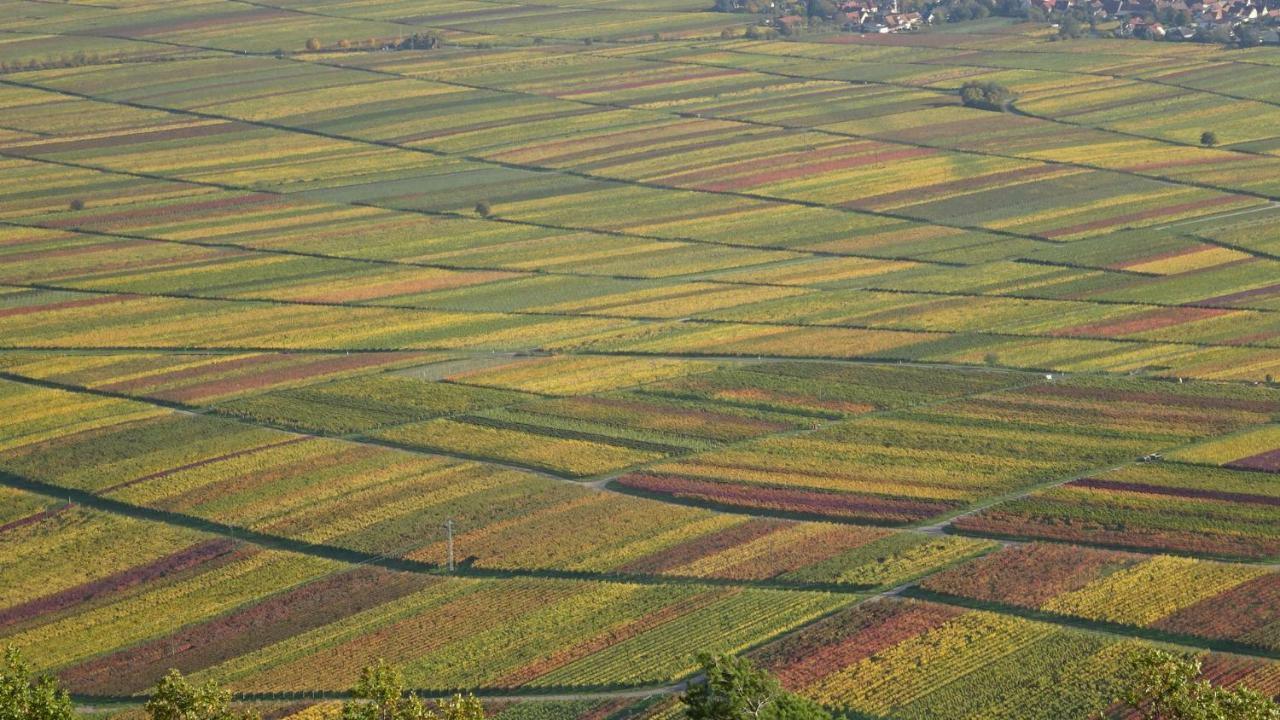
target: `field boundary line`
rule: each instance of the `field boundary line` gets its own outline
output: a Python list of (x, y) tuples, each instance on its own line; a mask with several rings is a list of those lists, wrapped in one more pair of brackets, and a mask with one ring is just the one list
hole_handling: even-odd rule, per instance
[[(83, 92), (16, 80), (0, 78), (0, 84), (110, 105), (167, 113), (178, 116), (232, 123), (277, 131), (412, 153), (438, 158), (464, 161), (482, 165), (539, 174), (556, 175), (623, 187), (638, 187), (657, 191), (728, 197), (775, 205), (807, 208), (861, 216), (872, 216), (1043, 243), (1061, 244), (1066, 241), (1056, 241), (1036, 235), (980, 226), (944, 223), (926, 218), (891, 211), (863, 209), (792, 198), (786, 198), (758, 193), (675, 186), (655, 181), (621, 178), (570, 169), (490, 159), (477, 155), (413, 146), (267, 121), (243, 119), (232, 116), (124, 100), (118, 100)], [(40, 159), (9, 150), (5, 151), (6, 156), (28, 160)]]

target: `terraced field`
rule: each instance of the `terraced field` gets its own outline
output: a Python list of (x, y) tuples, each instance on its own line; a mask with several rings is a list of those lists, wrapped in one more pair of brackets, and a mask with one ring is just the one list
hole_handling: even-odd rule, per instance
[[(1276, 134), (1280, 51), (1095, 39), (1050, 43), (1048, 28), (996, 19), (887, 36), (811, 30), (780, 41), (744, 37), (757, 18), (691, 1), (180, 0), (61, 3), (0, 0), (0, 642), (16, 644), (93, 708), (121, 700), (120, 719), (168, 668), (222, 683), (275, 718), (328, 719), (364, 664), (386, 657), (425, 693), (473, 687), (503, 720), (677, 718), (674, 697), (700, 649), (747, 654), (794, 690), (858, 719), (1114, 718), (1125, 658), (1154, 643), (1201, 654), (1212, 678), (1280, 695), (1280, 139)], [(1002, 83), (1019, 96), (1006, 113), (963, 107), (955, 91), (971, 80)], [(431, 50), (392, 50), (415, 32), (443, 42)]]

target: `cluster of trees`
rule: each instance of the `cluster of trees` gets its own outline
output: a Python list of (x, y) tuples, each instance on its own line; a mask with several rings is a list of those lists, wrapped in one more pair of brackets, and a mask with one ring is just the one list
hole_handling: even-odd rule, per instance
[[(390, 40), (379, 40), (370, 38), (362, 42), (345, 39), (337, 41), (336, 46), (338, 50), (372, 50), (385, 48), (395, 50), (429, 50), (438, 48), (444, 45), (442, 36), (434, 32), (416, 33), (410, 36), (397, 38)], [(320, 38), (312, 37), (305, 42), (306, 51), (315, 52), (325, 49), (324, 43)], [(277, 54), (284, 52), (278, 50)]]
[[(835, 0), (776, 0), (771, 6), (771, 0), (715, 0), (714, 8), (716, 12), (785, 15), (798, 15), (808, 19), (811, 25), (843, 20), (843, 14)], [(790, 25), (780, 24), (775, 28), (762, 26), (757, 32), (772, 31), (774, 35), (792, 33)]]
[(926, 0), (907, 0), (899, 5), (905, 11), (934, 12), (936, 21), (957, 22), (980, 19), (991, 16), (1014, 17), (1026, 17), (1027, 10), (1022, 0), (942, 0), (938, 2), (930, 2)]
[(439, 47), (443, 44), (443, 40), (441, 36), (433, 32), (417, 33), (402, 39), (392, 47), (399, 50), (424, 50), (435, 49)]
[[(1217, 687), (1203, 677), (1198, 658), (1178, 655), (1158, 649), (1137, 655), (1127, 673), (1133, 679), (1121, 702), (1141, 720), (1280, 720), (1280, 704), (1248, 687)], [(702, 671), (679, 698), (688, 720), (833, 720), (831, 713), (815, 702), (785, 690), (777, 678), (758, 668), (743, 657), (703, 654), (697, 658)], [(446, 699), (428, 703), (406, 689), (402, 672), (382, 660), (364, 668), (341, 712), (341, 720), (485, 720), (484, 707), (472, 694), (456, 694)], [(15, 648), (9, 646), (0, 662), (0, 720), (74, 720), (75, 710), (70, 695), (48, 676), (36, 677)], [(178, 670), (171, 670), (157, 685), (144, 707), (151, 720), (258, 720), (254, 712), (233, 709), (231, 694), (212, 681), (194, 686)]]
[[(0, 60), (0, 73), (18, 72), (60, 68), (67, 68), (102, 64), (110, 62), (122, 62), (125, 57), (121, 54), (106, 56), (96, 53), (87, 53), (83, 51), (79, 51), (72, 54), (65, 54), (55, 57), (49, 57), (42, 59), (12, 60)], [(160, 58), (146, 58), (150, 62), (156, 61)]]
[(1004, 111), (1009, 103), (1016, 99), (1016, 95), (1006, 87), (993, 82), (971, 81), (966, 83), (958, 90), (962, 102), (965, 106), (994, 111)]
[(1063, 40), (1078, 39), (1084, 36), (1089, 32), (1096, 30), (1096, 17), (1092, 15), (1084, 16), (1074, 10), (1056, 18), (1058, 26), (1057, 38)]
[(899, 6), (905, 11), (933, 12), (936, 22), (959, 22), (981, 19), (992, 16), (1025, 19), (1039, 23), (1055, 23), (1058, 27), (1057, 39), (1080, 38), (1088, 31), (1096, 30), (1096, 18), (1081, 8), (1073, 8), (1064, 13), (1057, 12), (1047, 13), (1040, 7), (1020, 0), (900, 0)]

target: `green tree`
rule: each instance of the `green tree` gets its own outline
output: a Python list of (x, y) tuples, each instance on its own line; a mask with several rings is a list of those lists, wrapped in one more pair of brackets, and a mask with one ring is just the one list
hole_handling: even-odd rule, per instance
[(492, 214), (492, 206), (486, 201), (480, 201), (475, 205), (474, 210), (477, 215), (483, 218), (489, 218)]
[(697, 657), (702, 671), (700, 680), (692, 683), (680, 699), (690, 720), (830, 720), (830, 714), (816, 703), (785, 691), (775, 677), (755, 667), (749, 660), (728, 655), (713, 656), (704, 652)]
[(1215, 132), (1206, 130), (1200, 135), (1200, 144), (1206, 147), (1212, 147), (1217, 145), (1219, 141), (1218, 137)]
[(344, 704), (341, 720), (424, 720), (429, 717), (426, 707), (416, 695), (410, 694), (406, 697), (403, 675), (399, 670), (380, 659), (377, 663), (363, 668), (361, 675), (351, 693), (355, 700)]
[(837, 6), (830, 0), (808, 0), (806, 10), (806, 14), (810, 17), (814, 17), (826, 19), (830, 19), (834, 17), (838, 11)]
[(1234, 40), (1230, 25), (1224, 23), (1213, 26), (1207, 33), (1207, 42), (1211, 42), (1226, 45), (1232, 44)]
[(258, 714), (251, 712), (237, 712), (231, 709), (231, 694), (212, 680), (201, 686), (192, 685), (177, 669), (171, 669), (167, 675), (159, 681), (145, 707), (152, 720), (258, 720)]
[(8, 646), (0, 663), (0, 720), (71, 720), (75, 713), (68, 693), (59, 686), (56, 680), (48, 676), (34, 677), (29, 665), (24, 661), (16, 647)]
[(1083, 22), (1074, 14), (1067, 14), (1059, 23), (1058, 36), (1064, 39), (1078, 39), (1084, 35)]
[(1258, 28), (1251, 24), (1241, 24), (1235, 30), (1238, 47), (1245, 48), (1256, 47), (1262, 43), (1262, 39), (1261, 34)]
[(990, 82), (970, 81), (963, 84), (959, 92), (961, 100), (965, 106), (994, 111), (1003, 111), (1009, 103), (1016, 99), (1016, 95), (1006, 87)]
[(1259, 693), (1244, 687), (1228, 688), (1217, 687), (1201, 676), (1201, 663), (1193, 656), (1181, 656), (1161, 650), (1151, 650), (1136, 657), (1133, 663), (1134, 681), (1125, 693), (1124, 702), (1144, 720), (1280, 720), (1280, 705)]
[(455, 694), (450, 698), (437, 702), (434, 709), (430, 709), (414, 694), (406, 691), (403, 673), (380, 658), (375, 664), (363, 668), (359, 679), (351, 692), (354, 700), (343, 704), (342, 720), (484, 720), (483, 705), (471, 694)]
[(443, 40), (441, 36), (434, 32), (416, 33), (409, 37), (400, 39), (396, 44), (396, 48), (400, 50), (429, 50), (438, 48), (442, 46)]

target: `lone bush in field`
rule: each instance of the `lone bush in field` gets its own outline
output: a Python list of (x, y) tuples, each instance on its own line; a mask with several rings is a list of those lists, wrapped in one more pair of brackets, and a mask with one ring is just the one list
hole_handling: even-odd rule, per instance
[(1211, 131), (1204, 131), (1200, 137), (1200, 145), (1207, 147), (1214, 147), (1220, 142), (1215, 132)]
[(1067, 14), (1059, 24), (1058, 37), (1061, 39), (1078, 39), (1084, 36), (1084, 27), (1079, 17), (1074, 14)]
[(305, 46), (308, 51), (316, 51), (322, 49), (322, 41), (318, 38), (313, 38), (307, 39)]
[(993, 82), (969, 81), (960, 88), (959, 95), (964, 106), (993, 111), (1004, 111), (1008, 103), (1016, 99), (1016, 95), (1006, 87)]
[(85, 202), (81, 199), (77, 198), (70, 201), (69, 206), (70, 211), (82, 211), (85, 207)]
[(492, 206), (486, 201), (480, 201), (475, 205), (474, 210), (477, 215), (483, 218), (491, 217), (492, 213)]
[(1152, 650), (1136, 657), (1133, 664), (1134, 679), (1123, 700), (1145, 720), (1280, 720), (1280, 705), (1262, 694), (1244, 687), (1226, 688), (1214, 686), (1201, 675), (1201, 662), (1193, 656), (1182, 656), (1161, 650)]
[(409, 37), (398, 40), (395, 47), (400, 50), (427, 50), (439, 48), (443, 43), (442, 37), (432, 31), (427, 33), (416, 33)]
[(231, 709), (231, 694), (212, 680), (201, 686), (192, 685), (178, 670), (172, 669), (158, 684), (144, 707), (152, 720), (258, 720), (258, 714), (251, 712), (238, 712)]
[(74, 716), (74, 710), (69, 696), (52, 677), (34, 677), (30, 666), (25, 662), (16, 648), (9, 646), (0, 662), (0, 720), (71, 720)]

